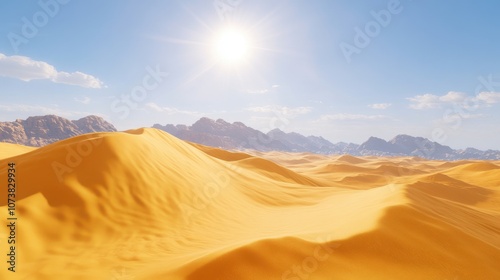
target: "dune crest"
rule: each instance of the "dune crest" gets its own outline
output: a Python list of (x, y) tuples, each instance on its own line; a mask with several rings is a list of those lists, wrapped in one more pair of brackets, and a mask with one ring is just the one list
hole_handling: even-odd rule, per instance
[[(121, 132), (86, 134), (36, 149), (0, 143), (0, 182), (7, 182), (7, 163), (16, 162), (17, 194), (16, 213), (20, 226), (17, 235), (18, 270), (15, 275), (5, 269), (0, 270), (0, 279), (289, 279), (500, 279), (500, 243), (500, 162), (465, 161), (449, 164), (409, 157), (395, 158), (332, 156), (270, 152), (247, 153), (226, 151), (182, 141), (160, 130), (146, 128)], [(7, 192), (0, 191), (0, 219), (7, 220)], [(9, 233), (7, 227), (0, 227), (1, 244)], [(7, 255), (7, 246), (1, 245), (0, 254)]]

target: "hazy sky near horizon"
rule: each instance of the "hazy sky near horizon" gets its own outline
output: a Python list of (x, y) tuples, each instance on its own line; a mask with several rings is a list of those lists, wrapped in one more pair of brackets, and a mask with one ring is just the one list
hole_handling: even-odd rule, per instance
[[(284, 0), (225, 0), (153, 1), (42, 0), (38, 1), (0, 1), (0, 122), (36, 115), (56, 114), (73, 120), (91, 114), (102, 116), (121, 130), (156, 124), (191, 124), (203, 116), (232, 122), (241, 121), (254, 128), (267, 131), (277, 128), (309, 135), (321, 135), (333, 142), (343, 141), (361, 143), (371, 136), (389, 139), (398, 134), (421, 136), (457, 148), (500, 149), (500, 30), (500, 1), (428, 0), (358, 0), (312, 1)], [(236, 61), (228, 61), (226, 56), (240, 46), (234, 41), (223, 43), (223, 53), (214, 50), (221, 35), (229, 28), (244, 41), (244, 54)]]

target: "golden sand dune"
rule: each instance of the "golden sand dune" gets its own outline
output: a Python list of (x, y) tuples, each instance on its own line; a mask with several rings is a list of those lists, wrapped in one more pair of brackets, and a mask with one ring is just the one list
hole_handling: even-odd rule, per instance
[[(312, 155), (271, 152), (236, 153), (184, 142), (156, 129), (139, 129), (125, 132), (88, 134), (35, 149), (0, 143), (0, 181), (5, 185), (0, 192), (0, 220), (8, 221), (7, 193), (8, 163), (16, 163), (16, 272), (7, 271), (9, 264), (4, 261), (0, 272), (0, 279), (188, 279), (285, 279), (500, 279), (500, 162), (468, 161), (449, 163), (407, 157), (393, 158)], [(7, 261), (9, 228), (2, 225), (0, 232), (0, 253)]]
[(0, 159), (12, 157), (21, 154), (26, 153), (28, 152), (37, 149), (34, 147), (29, 147), (15, 144), (5, 143), (0, 143)]

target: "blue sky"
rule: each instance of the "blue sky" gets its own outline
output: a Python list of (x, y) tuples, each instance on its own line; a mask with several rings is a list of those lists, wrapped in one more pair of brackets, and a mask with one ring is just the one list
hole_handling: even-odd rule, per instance
[[(91, 114), (100, 115), (122, 130), (161, 123), (190, 124), (203, 116), (241, 122), (264, 131), (278, 128), (310, 135), (321, 135), (334, 142), (343, 141), (361, 143), (371, 136), (389, 139), (401, 133), (424, 137), (457, 148), (472, 146), (483, 149), (500, 149), (500, 66), (499, 62), (500, 38), (500, 1), (425, 1), (395, 0), (373, 1), (223, 0), (153, 1), (41, 0), (37, 1), (1, 1), (0, 7), (0, 121), (9, 121), (34, 115), (56, 114), (73, 120)], [(214, 41), (227, 26), (246, 37), (248, 50), (243, 60), (226, 64), (213, 51)]]

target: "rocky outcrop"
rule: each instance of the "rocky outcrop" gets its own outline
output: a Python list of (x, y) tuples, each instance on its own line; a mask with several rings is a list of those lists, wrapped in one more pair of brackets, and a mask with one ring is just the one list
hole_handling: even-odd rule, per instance
[(261, 151), (268, 151), (273, 150), (291, 152), (307, 152), (323, 154), (348, 154), (356, 156), (414, 156), (431, 159), (445, 160), (478, 159), (496, 160), (500, 159), (500, 151), (489, 150), (483, 151), (471, 148), (463, 150), (455, 150), (447, 146), (434, 142), (422, 137), (415, 137), (407, 135), (399, 135), (388, 141), (375, 137), (371, 137), (365, 142), (360, 145), (341, 142), (335, 144), (321, 137), (315, 136), (306, 136), (293, 132), (287, 133), (277, 129), (264, 133), (249, 127), (240, 122), (229, 123), (221, 119), (215, 120), (203, 117), (191, 126), (169, 124), (165, 125), (155, 124), (154, 128), (161, 129), (181, 139), (205, 145), (228, 149), (253, 149)]
[(43, 146), (61, 140), (86, 133), (110, 131), (116, 131), (115, 127), (100, 117), (96, 116), (89, 116), (73, 121), (53, 115), (39, 116), (30, 117), (25, 120), (17, 120), (13, 122), (0, 122), (0, 141), (5, 142), (19, 144), (29, 146)]

